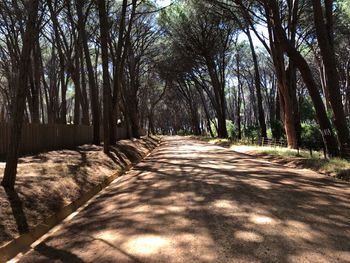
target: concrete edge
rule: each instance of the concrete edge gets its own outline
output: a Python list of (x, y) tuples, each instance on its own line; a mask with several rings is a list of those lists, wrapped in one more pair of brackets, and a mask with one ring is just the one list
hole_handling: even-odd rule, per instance
[(123, 174), (128, 171), (135, 165), (145, 159), (155, 149), (160, 145), (161, 138), (158, 138), (158, 142), (153, 149), (148, 152), (139, 162), (130, 164), (120, 170), (112, 175), (108, 177), (101, 183), (95, 186), (91, 189), (83, 193), (80, 197), (69, 204), (60, 209), (59, 211), (45, 219), (45, 220), (37, 225), (27, 233), (22, 234), (16, 238), (0, 247), (0, 262), (6, 262), (10, 260), (19, 254), (19, 253), (24, 252), (30, 249), (32, 244), (47, 233), (54, 227), (60, 223), (66, 218), (77, 210), (85, 204), (91, 199), (108, 186), (116, 179)]

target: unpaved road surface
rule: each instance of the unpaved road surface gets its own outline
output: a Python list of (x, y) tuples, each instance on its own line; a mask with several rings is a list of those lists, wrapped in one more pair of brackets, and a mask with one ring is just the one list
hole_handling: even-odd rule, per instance
[(42, 243), (21, 258), (21, 262), (184, 262), (350, 262), (350, 185), (344, 182), (336, 181), (306, 170), (288, 168), (263, 161), (216, 146), (180, 137), (167, 137), (153, 153), (131, 171), (118, 179), (71, 220), (61, 225), (60, 229), (50, 236)]

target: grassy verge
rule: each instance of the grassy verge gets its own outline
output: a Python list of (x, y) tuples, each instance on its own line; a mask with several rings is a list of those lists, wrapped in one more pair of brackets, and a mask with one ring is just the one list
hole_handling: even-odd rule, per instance
[(301, 168), (307, 168), (334, 177), (348, 181), (350, 181), (350, 161), (338, 158), (325, 159), (322, 152), (313, 151), (311, 156), (309, 151), (303, 150), (297, 151), (292, 149), (277, 147), (263, 147), (254, 145), (250, 145), (245, 142), (236, 142), (226, 139), (221, 139), (206, 137), (193, 136), (192, 138), (198, 139), (206, 142), (224, 147), (229, 148), (235, 151), (260, 157), (270, 161), (282, 164), (294, 166)]

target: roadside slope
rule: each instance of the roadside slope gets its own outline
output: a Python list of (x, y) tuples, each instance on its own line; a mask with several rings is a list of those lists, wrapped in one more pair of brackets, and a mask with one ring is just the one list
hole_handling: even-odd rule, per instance
[[(109, 156), (104, 154), (101, 146), (85, 145), (78, 147), (74, 150), (66, 150), (52, 151), (35, 155), (20, 158), (19, 163), (16, 187), (14, 192), (5, 191), (4, 188), (0, 187), (0, 201), (1, 205), (0, 220), (0, 247), (18, 236), (23, 232), (30, 230), (65, 206), (76, 200), (90, 190), (104, 182), (110, 177), (121, 172), (132, 164), (138, 162), (158, 144), (158, 138), (146, 137), (138, 140), (122, 140), (117, 142), (116, 146), (113, 146)], [(5, 163), (0, 163), (0, 174), (2, 176)]]

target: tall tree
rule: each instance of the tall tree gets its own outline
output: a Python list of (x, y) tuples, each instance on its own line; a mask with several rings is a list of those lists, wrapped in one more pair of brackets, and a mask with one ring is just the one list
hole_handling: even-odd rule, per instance
[(85, 26), (86, 24), (87, 15), (83, 13), (83, 9), (85, 5), (85, 0), (76, 0), (76, 7), (78, 19), (78, 30), (80, 39), (83, 46), (84, 55), (86, 63), (88, 74), (88, 78), (91, 108), (92, 113), (93, 135), (93, 143), (99, 146), (100, 142), (100, 114), (99, 97), (99, 93), (92, 63), (90, 55), (90, 51), (89, 47), (87, 34)]
[(340, 91), (339, 78), (334, 47), (334, 26), (333, 17), (334, 1), (330, 0), (321, 1), (319, 0), (312, 1), (316, 33), (319, 47), (320, 49), (326, 77), (326, 88), (328, 92), (330, 102), (334, 115), (334, 124), (336, 128), (340, 146), (341, 154), (345, 155), (350, 145), (350, 137), (341, 97)]
[(13, 107), (11, 122), (11, 128), (9, 146), (6, 158), (6, 163), (2, 185), (7, 188), (14, 188), (16, 177), (18, 160), (19, 146), (21, 136), (24, 112), (25, 109), (26, 95), (28, 91), (28, 83), (31, 53), (36, 41), (38, 41), (38, 26), (37, 24), (38, 18), (39, 0), (32, 0), (25, 3), (28, 11), (28, 17), (26, 21), (26, 28), (23, 37), (23, 44), (19, 63), (18, 76), (16, 82), (15, 100), (12, 107)]
[(111, 110), (111, 90), (110, 86), (109, 65), (109, 55), (108, 51), (109, 35), (109, 28), (108, 17), (106, 7), (106, 2), (103, 0), (99, 0), (98, 5), (100, 25), (100, 37), (102, 58), (103, 78), (103, 130), (104, 152), (109, 154), (110, 140), (110, 119), (109, 115)]
[(290, 58), (298, 68), (307, 87), (310, 95), (314, 104), (317, 115), (318, 122), (321, 128), (324, 142), (328, 150), (331, 155), (338, 155), (337, 144), (333, 133), (331, 124), (329, 120), (321, 97), (315, 81), (311, 70), (306, 60), (296, 48), (296, 47), (292, 45), (286, 36), (282, 26), (278, 6), (276, 2), (271, 0), (272, 1), (266, 1), (265, 5), (265, 9), (267, 13), (267, 17), (272, 20), (270, 24), (276, 35), (280, 48), (286, 52)]

